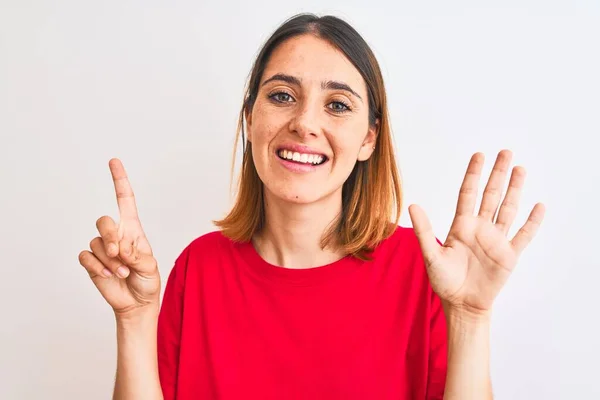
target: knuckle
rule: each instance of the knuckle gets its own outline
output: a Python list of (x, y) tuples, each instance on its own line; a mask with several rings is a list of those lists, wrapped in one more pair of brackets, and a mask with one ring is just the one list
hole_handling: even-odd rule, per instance
[(506, 208), (507, 209), (514, 210), (517, 208), (517, 204), (515, 202), (511, 201), (504, 201), (502, 205), (502, 207)]
[(108, 220), (110, 219), (110, 217), (105, 215), (97, 219), (96, 223), (96, 227), (99, 228)]
[(91, 240), (89, 245), (91, 249), (93, 249), (97, 247), (102, 241), (103, 240), (99, 237), (96, 237)]
[(104, 232), (104, 234), (102, 234), (102, 239), (107, 242), (113, 242), (115, 241), (117, 236), (115, 231), (109, 231), (108, 232)]

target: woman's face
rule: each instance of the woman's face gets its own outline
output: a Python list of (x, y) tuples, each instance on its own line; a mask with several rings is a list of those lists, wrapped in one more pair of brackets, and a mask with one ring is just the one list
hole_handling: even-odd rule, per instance
[(267, 192), (285, 201), (297, 203), (312, 203), (332, 195), (340, 195), (343, 184), (349, 176), (357, 161), (364, 161), (371, 156), (376, 137), (375, 128), (369, 126), (367, 89), (364, 80), (358, 71), (342, 53), (327, 42), (312, 35), (303, 35), (286, 40), (273, 52), (262, 77), (255, 103), (248, 117), (248, 139), (251, 143), (254, 164)]

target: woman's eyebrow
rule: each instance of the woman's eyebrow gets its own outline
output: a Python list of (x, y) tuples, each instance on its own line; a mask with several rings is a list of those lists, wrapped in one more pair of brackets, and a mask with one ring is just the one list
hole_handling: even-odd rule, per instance
[(360, 99), (362, 102), (362, 100), (361, 96), (354, 91), (350, 86), (342, 82), (337, 81), (333, 81), (329, 80), (331, 81), (323, 82), (321, 86), (323, 88), (321, 89), (343, 90), (349, 92)]
[(260, 86), (263, 86), (270, 82), (275, 81), (282, 81), (293, 85), (300, 86), (301, 86), (301, 80), (296, 77), (289, 75), (281, 73), (277, 73), (268, 79), (264, 81), (262, 85)]

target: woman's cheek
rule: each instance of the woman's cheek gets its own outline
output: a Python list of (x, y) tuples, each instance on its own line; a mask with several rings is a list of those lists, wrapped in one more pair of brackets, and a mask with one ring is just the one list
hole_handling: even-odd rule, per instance
[(277, 135), (277, 132), (281, 130), (282, 125), (272, 113), (264, 112), (266, 111), (262, 110), (256, 112), (254, 116), (253, 130), (253, 134), (256, 139), (255, 140), (260, 138), (261, 141), (269, 141)]

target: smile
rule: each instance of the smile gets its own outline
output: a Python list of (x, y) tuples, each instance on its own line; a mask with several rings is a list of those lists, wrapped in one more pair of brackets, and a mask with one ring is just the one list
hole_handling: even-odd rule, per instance
[(295, 152), (288, 150), (282, 149), (277, 152), (277, 154), (280, 159), (289, 161), (301, 164), (316, 165), (320, 165), (324, 163), (327, 159), (324, 155), (303, 153)]

